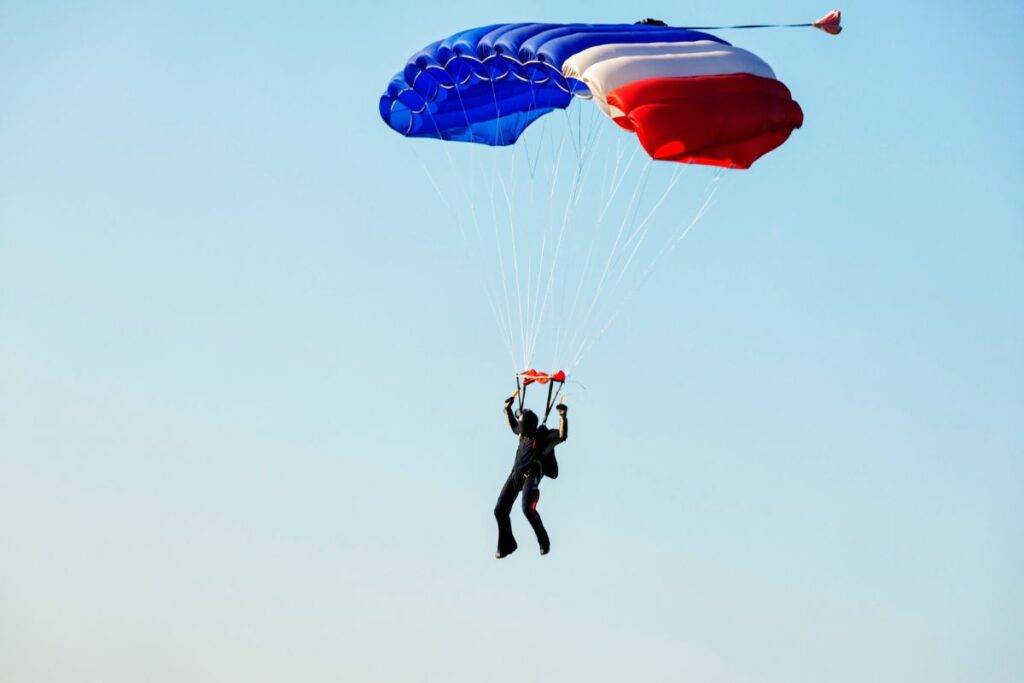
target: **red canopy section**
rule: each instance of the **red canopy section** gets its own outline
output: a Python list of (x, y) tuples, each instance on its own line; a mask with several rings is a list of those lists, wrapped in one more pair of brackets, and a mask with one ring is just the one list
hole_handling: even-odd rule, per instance
[(654, 159), (745, 169), (763, 155), (781, 145), (803, 122), (803, 113), (786, 86), (777, 80), (745, 73), (721, 75), (646, 78), (628, 83), (610, 92), (606, 103), (622, 114), (612, 118), (623, 128), (635, 131), (643, 147)]

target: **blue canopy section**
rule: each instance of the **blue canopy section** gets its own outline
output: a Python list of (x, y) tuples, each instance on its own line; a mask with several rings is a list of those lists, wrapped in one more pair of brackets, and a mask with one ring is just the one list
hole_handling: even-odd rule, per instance
[(381, 118), (393, 129), (406, 137), (426, 137), (501, 146), (513, 144), (530, 124), (545, 114), (568, 106), (574, 95), (587, 95), (584, 84), (562, 77), (562, 63), (572, 55), (593, 46), (611, 43), (683, 42), (705, 40), (729, 44), (713, 35), (687, 29), (625, 24), (561, 24), (519, 23), (491, 25), (465, 30), (427, 46), (410, 57), (404, 69), (392, 79), (379, 104)]

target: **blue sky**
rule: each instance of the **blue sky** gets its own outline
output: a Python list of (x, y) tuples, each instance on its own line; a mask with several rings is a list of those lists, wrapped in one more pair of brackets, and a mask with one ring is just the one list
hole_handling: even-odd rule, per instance
[(379, 93), (410, 52), (459, 28), (501, 21), (630, 21), (644, 14), (680, 24), (813, 19), (831, 8), (813, 3), (652, 3), (634, 11), (608, 2), (521, 3), (503, 8), (459, 1), (437, 6), (382, 1), (357, 10), (344, 3), (0, 3), (0, 623), (0, 669), (10, 681), (277, 680), (1012, 681), (1024, 675), (1019, 639), (1024, 615), (1021, 502), (1024, 447), (1024, 237), (1021, 6), (993, 4), (851, 2), (839, 38), (808, 31), (723, 32), (724, 37), (761, 55), (791, 88), (807, 119), (787, 144), (735, 183), (580, 368), (588, 390), (573, 397), (573, 438), (559, 452), (563, 476), (545, 485), (542, 506), (555, 549), (540, 559), (517, 511), (513, 521), (523, 550), (495, 563), (492, 506), (515, 447), (500, 421), (500, 401), (511, 385), (507, 360), (457, 234), (400, 138), (380, 123), (376, 110)]

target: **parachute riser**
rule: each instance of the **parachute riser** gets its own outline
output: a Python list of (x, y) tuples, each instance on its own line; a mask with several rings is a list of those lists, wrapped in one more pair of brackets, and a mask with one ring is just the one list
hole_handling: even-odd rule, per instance
[(814, 22), (783, 24), (749, 24), (725, 26), (695, 26), (677, 27), (693, 30), (722, 30), (745, 29), (782, 28), (794, 28), (813, 27), (832, 35), (837, 35), (842, 31), (841, 22), (841, 11), (833, 10)]
[[(518, 417), (523, 414), (525, 402), (525, 396), (528, 386), (534, 382), (547, 383), (548, 387), (544, 414), (540, 424), (545, 425), (559, 397), (567, 379), (566, 374), (562, 371), (552, 374), (540, 373), (532, 369), (521, 373), (516, 373), (516, 379), (518, 406)], [(555, 384), (559, 385), (556, 391)]]
[(518, 398), (519, 407), (517, 412), (517, 416), (520, 417), (522, 416), (524, 406), (525, 390), (525, 386), (521, 384), (520, 377), (517, 373), (516, 378), (516, 385), (517, 387), (516, 394)]
[(550, 412), (553, 406), (553, 390), (555, 383), (554, 381), (548, 383), (548, 389), (546, 401), (546, 407), (544, 415), (541, 424), (546, 425), (547, 420), (550, 414)]

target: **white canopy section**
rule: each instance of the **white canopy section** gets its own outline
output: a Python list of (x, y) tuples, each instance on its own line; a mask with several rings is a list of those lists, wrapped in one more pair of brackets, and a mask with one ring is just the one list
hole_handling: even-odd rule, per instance
[(774, 79), (775, 75), (770, 66), (758, 57), (747, 50), (710, 41), (693, 41), (678, 43), (610, 44), (591, 47), (572, 56), (563, 63), (563, 75), (580, 80), (587, 85), (596, 103), (607, 116), (614, 118), (624, 114), (606, 103), (607, 95), (616, 89), (631, 82), (650, 78), (703, 76), (745, 73)]

